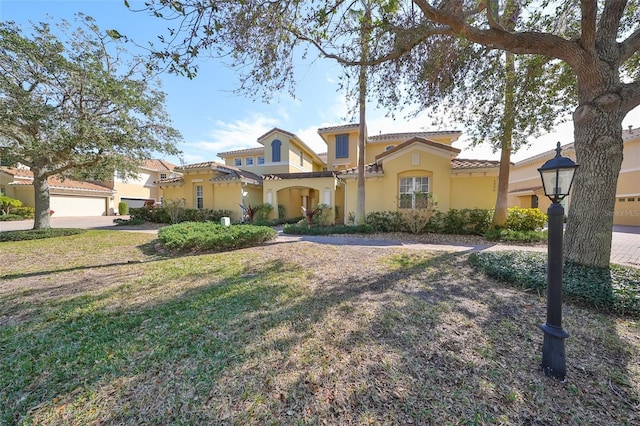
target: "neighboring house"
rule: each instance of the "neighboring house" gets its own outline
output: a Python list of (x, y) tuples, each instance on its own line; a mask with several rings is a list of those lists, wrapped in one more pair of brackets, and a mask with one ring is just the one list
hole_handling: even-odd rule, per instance
[(115, 195), (112, 203), (110, 206), (113, 212), (118, 212), (118, 205), (121, 201), (126, 203), (131, 208), (138, 208), (143, 206), (147, 200), (151, 200), (156, 204), (161, 204), (163, 197), (162, 189), (155, 182), (157, 181), (176, 178), (181, 174), (174, 171), (176, 166), (164, 160), (158, 159), (143, 160), (138, 172), (136, 178), (123, 178), (120, 172), (115, 172), (113, 181), (105, 183), (115, 191)]
[[(617, 225), (631, 225), (640, 226), (640, 129), (629, 128), (623, 132), (623, 148), (624, 157), (618, 179), (616, 193), (616, 200), (613, 223)], [(530, 207), (537, 207), (546, 212), (551, 202), (544, 194), (540, 176), (537, 170), (548, 160), (555, 156), (555, 150), (550, 150), (515, 163), (511, 168), (509, 184), (509, 197), (508, 202), (509, 206)], [(575, 151), (573, 142), (562, 146), (562, 155), (576, 161)], [(570, 210), (570, 196), (562, 202), (566, 211)]]
[[(79, 181), (68, 179), (62, 180), (54, 176), (49, 178), (50, 192), (50, 206), (56, 217), (89, 216), (97, 216), (112, 215), (118, 212), (118, 202), (123, 201), (131, 207), (141, 207), (146, 200), (152, 200), (156, 203), (162, 203), (162, 191), (154, 182), (163, 179), (175, 178), (178, 174), (174, 172), (174, 165), (163, 160), (145, 160), (140, 168), (137, 179), (121, 179), (118, 173), (114, 174), (114, 178), (111, 182)], [(2, 166), (0, 170), (0, 191), (10, 197), (22, 201), (25, 206), (35, 207), (33, 181), (33, 174), (27, 167), (18, 167), (14, 168)]]
[[(94, 182), (82, 182), (69, 179), (61, 180), (56, 177), (50, 177), (48, 180), (50, 188), (50, 209), (54, 211), (55, 217), (82, 216), (103, 216), (108, 214), (110, 202), (115, 192), (109, 186)], [(25, 206), (35, 207), (33, 181), (33, 174), (29, 169), (24, 167), (14, 168), (2, 166), (0, 170), (0, 191), (10, 197), (22, 201)]]
[[(278, 215), (277, 205), (283, 207), (288, 218), (301, 216), (303, 209), (310, 209), (323, 204), (335, 210), (336, 215), (328, 220), (342, 223), (355, 211), (357, 194), (358, 124), (349, 124), (318, 129), (318, 133), (327, 144), (327, 153), (316, 154), (295, 134), (276, 128), (257, 138), (262, 147), (225, 152), (218, 154), (226, 163), (209, 162), (177, 167), (176, 171), (183, 173), (184, 177), (156, 182), (163, 189), (166, 199), (185, 199), (187, 207), (232, 210), (234, 220), (240, 220), (242, 213), (241, 205), (267, 203), (273, 205), (272, 218)], [(499, 161), (457, 159), (460, 150), (451, 146), (462, 133), (457, 131), (382, 134), (366, 138), (366, 211), (395, 210), (414, 207), (418, 199), (426, 193), (433, 194), (439, 210), (446, 211), (452, 208), (492, 208), (495, 204)]]

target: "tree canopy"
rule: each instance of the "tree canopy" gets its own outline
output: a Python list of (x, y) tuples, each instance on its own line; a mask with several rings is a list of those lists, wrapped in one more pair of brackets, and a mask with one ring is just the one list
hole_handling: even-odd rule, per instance
[[(538, 69), (553, 71), (568, 69), (562, 77), (574, 82), (571, 93), (575, 94), (574, 137), (577, 161), (581, 166), (576, 176), (567, 231), (566, 252), (570, 260), (591, 266), (607, 266), (610, 256), (613, 214), (616, 185), (622, 159), (622, 118), (640, 103), (640, 21), (638, 0), (602, 0), (538, 1), (522, 0), (515, 2), (522, 18), (509, 27), (509, 16), (496, 0), (467, 1), (461, 0), (444, 0), (437, 3), (426, 0), (388, 0), (381, 3), (380, 13), (372, 29), (372, 54), (365, 64), (371, 66), (412, 56), (417, 67), (423, 66), (432, 60), (430, 45), (437, 45), (439, 39), (443, 61), (455, 64), (456, 58), (448, 57), (447, 43), (476, 43), (479, 56), (489, 58), (492, 50), (503, 50), (519, 55), (537, 55), (546, 59)], [(156, 50), (156, 56), (169, 60), (173, 71), (194, 75), (193, 58), (203, 55), (230, 58), (241, 74), (240, 90), (251, 93), (267, 95), (274, 90), (293, 89), (295, 56), (316, 48), (325, 57), (336, 59), (347, 65), (363, 65), (358, 53), (351, 48), (359, 33), (344, 24), (350, 11), (358, 8), (358, 1), (327, 0), (311, 1), (294, 0), (275, 2), (252, 1), (236, 2), (193, 0), (151, 0), (147, 8), (160, 17), (178, 18), (169, 41)], [(542, 107), (554, 107), (555, 102), (536, 102), (534, 98), (522, 107), (537, 115)], [(395, 96), (396, 102), (406, 102), (405, 96)], [(415, 84), (430, 84), (428, 78)], [(551, 85), (549, 95), (558, 95)]]
[(157, 153), (179, 155), (176, 145), (181, 135), (172, 127), (163, 106), (165, 96), (154, 81), (154, 66), (146, 58), (129, 55), (121, 46), (119, 41), (100, 31), (92, 18), (78, 15), (81, 26), (72, 31), (69, 22), (62, 21), (55, 32), (48, 23), (33, 24), (33, 33), (28, 35), (13, 22), (0, 22), (0, 48), (4, 52), (0, 59), (0, 157), (9, 163), (20, 163), (29, 167), (33, 173), (36, 202), (36, 228), (49, 227), (49, 190), (47, 180), (50, 176), (88, 180), (112, 180), (116, 170), (127, 175), (135, 174), (140, 160), (150, 158)]

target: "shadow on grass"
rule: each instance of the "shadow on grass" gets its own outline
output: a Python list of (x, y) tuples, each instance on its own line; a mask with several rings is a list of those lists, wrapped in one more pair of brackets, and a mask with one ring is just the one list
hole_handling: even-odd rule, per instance
[[(598, 395), (568, 389), (546, 381), (537, 370), (535, 350), (542, 342), (537, 327), (544, 309), (540, 299), (506, 288), (466, 269), (466, 255), (440, 254), (421, 257), (406, 253), (391, 257), (385, 272), (327, 280), (319, 276), (317, 286), (306, 286), (312, 272), (286, 261), (259, 264), (247, 263), (218, 276), (197, 269), (184, 274), (181, 280), (204, 279), (203, 283), (169, 299), (115, 310), (100, 305), (119, 290), (59, 302), (46, 321), (33, 321), (0, 330), (3, 357), (0, 361), (0, 419), (5, 422), (59, 422), (65, 418), (80, 422), (100, 421), (107, 424), (166, 423), (213, 424), (311, 423), (321, 421), (332, 423), (443, 424), (447, 422), (488, 423), (493, 422), (563, 424), (606, 419)], [(610, 343), (628, 363), (630, 350), (620, 339)], [(228, 256), (208, 256), (199, 266), (227, 262)], [(596, 318), (598, 324), (615, 337), (613, 322), (606, 318)], [(597, 357), (586, 364), (600, 374)], [(563, 417), (570, 406), (574, 417)], [(579, 367), (570, 366), (570, 376)]]

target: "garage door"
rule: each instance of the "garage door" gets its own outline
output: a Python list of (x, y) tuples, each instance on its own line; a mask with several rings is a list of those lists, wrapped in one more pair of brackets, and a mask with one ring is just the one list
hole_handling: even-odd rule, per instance
[(141, 199), (125, 198), (121, 198), (121, 202), (123, 202), (127, 203), (129, 208), (139, 208), (143, 207), (146, 200), (147, 199)]
[(106, 215), (106, 198), (89, 197), (52, 195), (50, 205), (55, 217), (94, 216), (102, 216)]

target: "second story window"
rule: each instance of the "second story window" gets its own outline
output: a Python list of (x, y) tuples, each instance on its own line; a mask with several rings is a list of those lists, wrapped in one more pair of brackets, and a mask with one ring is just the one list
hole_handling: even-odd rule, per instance
[(265, 161), (263, 156), (258, 156), (257, 159), (257, 164), (259, 165), (263, 165)]
[(304, 158), (303, 151), (300, 151), (299, 154), (299, 164), (301, 167), (304, 166)]
[(160, 173), (160, 180), (164, 180), (167, 179), (167, 174), (165, 173)]
[(240, 158), (235, 158), (234, 161), (234, 166), (239, 167), (243, 166), (242, 165), (242, 159)]
[(245, 160), (245, 165), (248, 166), (253, 166), (254, 164), (254, 158), (252, 157), (247, 157)]
[(349, 158), (349, 134), (343, 135), (336, 135), (336, 158)]
[(281, 145), (282, 145), (281, 141), (276, 139), (277, 140), (272, 141), (271, 145), (272, 149), (272, 162), (280, 162), (281, 160)]

